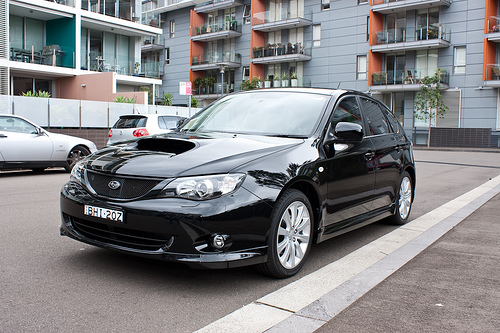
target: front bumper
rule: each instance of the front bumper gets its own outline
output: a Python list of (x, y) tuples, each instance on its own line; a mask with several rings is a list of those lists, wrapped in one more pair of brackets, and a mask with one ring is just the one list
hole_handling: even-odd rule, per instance
[[(62, 217), (60, 234), (88, 244), (140, 256), (168, 261), (184, 263), (196, 268), (226, 268), (257, 264), (267, 261), (267, 239), (270, 223), (271, 206), (244, 189), (241, 188), (231, 196), (201, 202), (172, 198), (139, 200), (124, 202), (111, 201), (100, 199), (90, 194), (79, 183), (69, 182), (62, 187), (60, 202)], [(125, 217), (123, 223), (90, 216), (84, 215), (84, 205), (88, 205), (122, 211)], [(229, 236), (225, 246), (221, 251), (211, 246), (211, 237), (216, 234)]]

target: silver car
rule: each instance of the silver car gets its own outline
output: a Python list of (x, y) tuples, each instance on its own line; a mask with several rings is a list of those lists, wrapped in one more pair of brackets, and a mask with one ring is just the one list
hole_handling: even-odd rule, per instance
[(12, 169), (27, 168), (36, 171), (41, 171), (48, 167), (64, 167), (69, 173), (76, 162), (93, 152), (97, 151), (96, 145), (91, 141), (84, 139), (67, 135), (51, 133), (22, 117), (13, 115), (0, 115), (0, 169)]
[(107, 145), (110, 145), (119, 141), (131, 139), (144, 136), (165, 133), (169, 132), (174, 129), (186, 119), (186, 117), (176, 115), (152, 114), (147, 114), (143, 115), (139, 114), (133, 114), (131, 115), (122, 115), (109, 131), (109, 137)]

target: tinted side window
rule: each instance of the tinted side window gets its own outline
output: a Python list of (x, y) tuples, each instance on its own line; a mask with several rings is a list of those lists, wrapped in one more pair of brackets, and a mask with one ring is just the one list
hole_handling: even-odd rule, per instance
[(163, 116), (158, 118), (158, 124), (161, 129), (175, 129), (177, 126), (179, 119), (178, 117), (168, 116)]
[(378, 135), (383, 134), (390, 133), (389, 127), (386, 119), (378, 103), (372, 101), (361, 97), (361, 102), (364, 114), (367, 120), (368, 127), (368, 131), (369, 135)]
[(357, 101), (355, 97), (353, 96), (342, 99), (335, 109), (330, 121), (332, 130), (336, 128), (334, 127), (340, 122), (349, 122), (356, 123), (363, 126), (360, 109)]
[(393, 132), (399, 134), (401, 130), (401, 126), (399, 122), (393, 114), (393, 113), (386, 109), (385, 110), (385, 115), (386, 115), (390, 125), (391, 125)]

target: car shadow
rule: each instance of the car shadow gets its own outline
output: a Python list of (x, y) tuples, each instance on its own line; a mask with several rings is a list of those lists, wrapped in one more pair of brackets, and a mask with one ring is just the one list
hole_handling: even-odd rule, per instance
[[(0, 177), (17, 177), (36, 176), (46, 174), (60, 174), (67, 173), (64, 168), (48, 168), (42, 171), (34, 171), (31, 169), (14, 169), (0, 170)], [(69, 172), (68, 175), (69, 177)]]

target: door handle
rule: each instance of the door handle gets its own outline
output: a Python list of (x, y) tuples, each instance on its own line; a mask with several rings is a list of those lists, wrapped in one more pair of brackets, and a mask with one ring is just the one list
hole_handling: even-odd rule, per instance
[(0, 138), (7, 138), (7, 136), (3, 134), (0, 134)]

